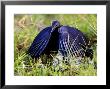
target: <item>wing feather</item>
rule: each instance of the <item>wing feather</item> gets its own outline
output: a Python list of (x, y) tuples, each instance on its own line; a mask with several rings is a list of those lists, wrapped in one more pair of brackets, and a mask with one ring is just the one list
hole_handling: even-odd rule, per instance
[(43, 51), (47, 45), (51, 36), (52, 31), (52, 27), (47, 27), (44, 29), (36, 36), (29, 49), (28, 52), (32, 57), (32, 58), (36, 58), (40, 56), (40, 55)]
[[(83, 50), (82, 46), (86, 47), (86, 40), (83, 34), (83, 33), (76, 29), (71, 27), (66, 26), (62, 26), (61, 28), (60, 26), (59, 32), (60, 36), (59, 34), (59, 40), (61, 40), (63, 41), (59, 42), (59, 49), (62, 49), (62, 52), (61, 52), (63, 56), (68, 56), (69, 55), (74, 56), (72, 55), (77, 56), (83, 56), (84, 54), (84, 48)], [(67, 55), (64, 54), (65, 52), (66, 54)], [(62, 46), (63, 44), (63, 48)]]

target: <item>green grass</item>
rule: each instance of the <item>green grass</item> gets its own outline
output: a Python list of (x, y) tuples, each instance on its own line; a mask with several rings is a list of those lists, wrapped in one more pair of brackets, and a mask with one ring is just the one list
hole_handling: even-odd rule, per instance
[[(26, 52), (31, 44), (33, 40), (36, 36), (43, 28), (48, 26), (51, 25), (51, 21), (53, 20), (57, 20), (61, 22), (60, 23), (64, 25), (68, 25), (72, 27), (75, 27), (82, 31), (90, 40), (92, 45), (91, 47), (94, 51), (93, 62), (97, 64), (97, 45), (96, 47), (97, 43), (96, 41), (95, 43), (92, 41), (97, 40), (97, 18), (96, 14), (59, 14), (48, 14), (42, 15), (38, 14), (28, 15), (20, 15), (16, 14), (14, 17), (14, 75), (17, 76), (96, 76), (97, 74), (97, 69), (96, 67), (95, 69), (93, 64), (88, 64), (87, 61), (84, 62), (78, 67), (74, 65), (67, 65), (63, 64), (63, 66), (65, 70), (61, 71), (59, 71), (59, 66), (57, 66), (54, 70), (54, 67), (49, 65), (49, 63), (45, 65), (42, 66), (41, 61), (41, 59), (40, 58), (37, 62), (36, 60), (31, 58)], [(46, 59), (44, 55), (42, 58), (44, 60)], [(87, 60), (87, 58), (83, 59), (86, 60)], [(41, 66), (43, 67), (38, 67)], [(27, 65), (29, 66), (26, 66)]]

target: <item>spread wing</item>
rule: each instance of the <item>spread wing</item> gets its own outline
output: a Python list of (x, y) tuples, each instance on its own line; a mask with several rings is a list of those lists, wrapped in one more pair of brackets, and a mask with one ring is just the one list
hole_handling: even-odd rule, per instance
[(59, 50), (64, 57), (71, 56), (84, 56), (84, 50), (87, 44), (87, 42), (83, 34), (83, 33), (76, 29), (68, 26), (62, 26), (61, 28), (60, 26), (59, 33)]
[(38, 58), (43, 51), (46, 47), (48, 43), (51, 36), (52, 31), (52, 27), (47, 27), (41, 31), (35, 38), (28, 51), (29, 55), (30, 54), (32, 58)]

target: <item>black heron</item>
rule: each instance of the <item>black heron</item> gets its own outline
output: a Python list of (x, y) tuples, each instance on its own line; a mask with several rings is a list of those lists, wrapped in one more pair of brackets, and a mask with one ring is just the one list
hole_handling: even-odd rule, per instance
[(51, 51), (55, 51), (57, 52), (59, 51), (63, 57), (73, 56), (78, 57), (84, 57), (86, 56), (91, 58), (92, 60), (93, 56), (93, 50), (88, 47), (88, 41), (84, 34), (79, 30), (73, 27), (67, 26), (65, 26), (61, 25), (59, 21), (55, 20), (54, 22), (53, 20), (51, 26), (44, 28), (35, 38), (28, 51), (29, 55), (31, 55), (32, 58), (38, 58), (43, 54), (50, 55)]

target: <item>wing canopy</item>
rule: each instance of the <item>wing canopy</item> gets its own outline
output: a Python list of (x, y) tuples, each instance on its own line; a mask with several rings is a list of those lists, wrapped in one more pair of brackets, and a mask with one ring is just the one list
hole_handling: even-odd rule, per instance
[(68, 26), (62, 26), (59, 30), (59, 50), (64, 57), (71, 56), (84, 56), (84, 48), (86, 48), (87, 42), (83, 34), (83, 33), (76, 29)]
[(29, 55), (30, 54), (32, 58), (38, 58), (43, 51), (46, 47), (48, 43), (51, 36), (52, 31), (52, 27), (47, 27), (41, 31), (35, 38), (28, 51)]

